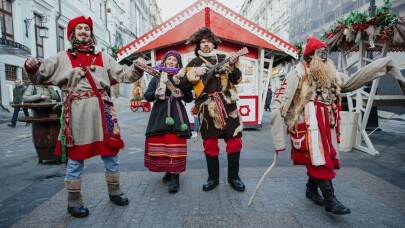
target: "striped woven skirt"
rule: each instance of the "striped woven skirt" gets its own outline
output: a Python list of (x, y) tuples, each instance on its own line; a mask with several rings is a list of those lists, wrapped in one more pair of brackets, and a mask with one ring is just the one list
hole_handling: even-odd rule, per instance
[(184, 172), (186, 168), (187, 150), (187, 143), (186, 139), (180, 138), (175, 134), (164, 134), (160, 135), (146, 136), (145, 145), (144, 164), (150, 171), (157, 172), (170, 172), (177, 173)]

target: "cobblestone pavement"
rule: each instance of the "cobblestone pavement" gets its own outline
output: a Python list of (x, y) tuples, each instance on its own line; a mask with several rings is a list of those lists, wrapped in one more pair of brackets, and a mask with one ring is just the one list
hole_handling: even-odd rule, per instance
[(63, 185), (64, 165), (51, 162), (39, 164), (32, 142), (31, 127), (25, 127), (21, 122), (14, 130), (0, 123), (0, 168), (3, 172), (0, 176), (0, 227), (75, 227), (79, 226), (98, 227), (285, 227), (405, 227), (405, 156), (404, 152), (405, 130), (405, 121), (380, 119), (380, 126), (382, 130), (371, 133), (370, 138), (381, 155), (377, 157), (355, 150), (341, 154), (342, 169), (338, 172), (334, 185), (338, 199), (352, 210), (352, 214), (343, 216), (336, 216), (326, 213), (323, 208), (314, 204), (304, 197), (306, 179), (305, 168), (292, 166), (288, 153), (281, 153), (275, 169), (265, 180), (252, 205), (248, 208), (247, 203), (259, 179), (271, 162), (273, 155), (268, 116), (268, 111), (264, 116), (262, 129), (244, 131), (244, 145), (241, 157), (241, 166), (240, 175), (246, 186), (246, 192), (236, 192), (226, 184), (227, 163), (226, 154), (221, 151), (220, 159), (221, 169), (221, 184), (211, 192), (203, 192), (201, 188), (207, 176), (201, 140), (188, 140), (189, 154), (186, 172), (180, 175), (180, 191), (176, 194), (169, 194), (167, 190), (168, 184), (162, 182), (163, 173), (150, 173), (143, 165), (143, 154), (144, 134), (149, 114), (141, 111), (133, 112), (129, 111), (129, 100), (120, 99), (115, 102), (118, 108), (119, 120), (126, 146), (120, 154), (122, 178), (122, 189), (130, 200), (130, 204), (125, 207), (119, 207), (112, 204), (108, 199), (101, 158), (97, 157), (87, 160), (83, 180), (83, 198), (90, 211), (90, 216), (83, 219), (74, 219), (66, 213), (66, 192)]

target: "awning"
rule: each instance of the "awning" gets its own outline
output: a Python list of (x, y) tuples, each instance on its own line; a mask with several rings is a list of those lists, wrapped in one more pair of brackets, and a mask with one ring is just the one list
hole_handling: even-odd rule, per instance
[(13, 55), (18, 56), (27, 57), (31, 55), (31, 52), (29, 48), (24, 45), (21, 44), (14, 41), (9, 40), (1, 38), (0, 39), (0, 55)]

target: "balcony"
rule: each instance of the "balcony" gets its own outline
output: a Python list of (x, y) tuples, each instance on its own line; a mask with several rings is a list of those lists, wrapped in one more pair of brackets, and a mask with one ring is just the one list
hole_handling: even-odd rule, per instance
[(27, 57), (31, 55), (31, 52), (29, 48), (24, 45), (21, 44), (14, 41), (1, 38), (0, 39), (0, 55), (14, 55), (16, 56)]

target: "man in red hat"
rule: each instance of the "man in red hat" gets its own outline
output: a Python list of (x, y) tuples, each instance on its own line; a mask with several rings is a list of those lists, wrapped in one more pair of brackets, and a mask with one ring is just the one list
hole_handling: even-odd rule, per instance
[[(283, 121), (287, 126), (287, 132), (290, 136), (291, 144), (291, 158), (295, 165), (306, 165), (308, 178), (306, 193), (306, 197), (318, 205), (323, 205), (326, 211), (335, 214), (347, 214), (351, 211), (336, 199), (332, 181), (335, 176), (335, 169), (340, 169), (338, 148), (339, 138), (339, 112), (341, 108), (341, 92), (347, 92), (355, 90), (375, 79), (388, 73), (400, 80), (405, 81), (399, 70), (395, 67), (390, 57), (379, 59), (361, 69), (349, 77), (338, 72), (333, 62), (327, 58), (326, 44), (311, 35), (307, 41), (303, 54), (304, 63), (300, 63), (291, 70), (272, 99), (270, 118), (272, 139), (277, 153), (286, 149), (284, 136)], [(323, 198), (318, 191), (318, 186), (322, 192)]]
[(117, 205), (124, 206), (129, 202), (120, 189), (120, 178), (118, 154), (119, 150), (125, 145), (121, 138), (115, 109), (108, 93), (111, 86), (119, 82), (132, 83), (140, 79), (143, 73), (132, 66), (120, 65), (110, 56), (104, 53), (95, 51), (96, 39), (93, 32), (93, 23), (90, 17), (79, 16), (69, 21), (67, 31), (67, 37), (71, 44), (71, 48), (66, 51), (61, 52), (43, 61), (36, 58), (27, 59), (24, 66), (30, 80), (35, 84), (55, 85), (60, 87), (64, 95), (64, 107), (61, 115), (63, 120), (59, 139), (57, 143), (55, 153), (62, 156), (62, 160), (68, 159), (65, 180), (68, 196), (68, 212), (75, 217), (85, 217), (90, 213), (83, 203), (81, 193), (81, 178), (85, 160), (97, 155), (101, 155), (105, 168), (105, 178), (107, 183), (110, 200)]

